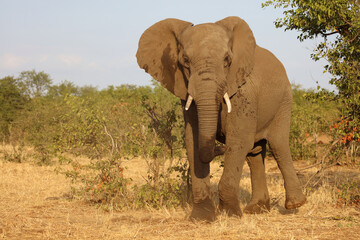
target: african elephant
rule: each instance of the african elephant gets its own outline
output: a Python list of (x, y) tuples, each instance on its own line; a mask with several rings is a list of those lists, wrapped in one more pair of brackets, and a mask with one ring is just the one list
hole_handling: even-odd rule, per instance
[[(306, 199), (302, 192), (292, 161), (289, 145), (290, 118), (292, 101), (292, 91), (284, 67), (276, 57), (269, 51), (256, 45), (253, 33), (245, 21), (237, 17), (229, 17), (214, 23), (209, 23), (197, 25), (177, 19), (166, 19), (156, 23), (147, 29), (140, 38), (137, 54), (138, 65), (142, 68), (167, 89), (182, 100), (185, 123), (185, 141), (192, 176), (193, 206), (191, 219), (215, 220), (215, 207), (209, 196), (209, 180), (210, 161), (217, 155), (225, 152), (224, 167), (222, 176), (218, 186), (219, 194), (219, 209), (225, 211), (230, 215), (242, 216), (238, 197), (239, 191), (239, 183), (245, 158), (250, 166), (252, 187), (252, 197), (244, 211), (250, 213), (256, 213), (270, 209), (270, 200), (265, 177), (264, 159), (267, 140), (283, 176), (286, 193), (285, 208), (290, 209), (299, 207), (305, 203)], [(225, 148), (216, 148), (215, 140), (225, 143)]]

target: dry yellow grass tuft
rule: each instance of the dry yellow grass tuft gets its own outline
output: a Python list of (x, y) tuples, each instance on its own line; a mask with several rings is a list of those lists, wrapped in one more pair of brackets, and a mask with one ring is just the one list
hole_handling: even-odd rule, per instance
[[(158, 239), (357, 239), (360, 232), (360, 211), (354, 207), (336, 207), (336, 193), (333, 185), (340, 181), (359, 179), (360, 171), (336, 166), (326, 172), (322, 178), (313, 178), (307, 188), (308, 196), (308, 202), (298, 210), (290, 211), (284, 208), (284, 193), (281, 176), (273, 160), (267, 160), (268, 185), (272, 200), (272, 208), (269, 213), (258, 215), (245, 215), (241, 218), (230, 218), (222, 213), (214, 223), (190, 222), (187, 218), (191, 207), (180, 209), (170, 209), (115, 212), (105, 212), (95, 206), (80, 200), (69, 198), (70, 184), (68, 180), (54, 172), (54, 166), (38, 166), (30, 162), (20, 163), (5, 162), (0, 159), (0, 238), (9, 239)], [(128, 168), (127, 174), (138, 182), (144, 181), (141, 176), (146, 176), (146, 163), (141, 159), (123, 161)], [(250, 186), (249, 169), (245, 166), (241, 186), (241, 191), (240, 195), (242, 208), (250, 198)], [(222, 172), (217, 163), (212, 163), (213, 182), (212, 191), (217, 196), (216, 184)], [(301, 181), (306, 184), (315, 170), (309, 169), (301, 175)], [(296, 162), (298, 168), (304, 167), (306, 163)]]

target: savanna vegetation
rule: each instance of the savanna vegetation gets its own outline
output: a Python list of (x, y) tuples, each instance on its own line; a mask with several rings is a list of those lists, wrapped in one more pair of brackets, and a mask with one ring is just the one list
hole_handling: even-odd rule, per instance
[[(155, 82), (150, 86), (120, 85), (100, 89), (90, 86), (80, 87), (66, 81), (55, 85), (49, 74), (33, 70), (22, 72), (17, 76), (8, 76), (0, 79), (0, 129), (1, 185), (3, 200), (1, 205), (16, 212), (19, 208), (10, 205), (12, 195), (38, 205), (30, 196), (34, 190), (31, 185), (46, 192), (38, 183), (58, 189), (60, 184), (71, 181), (71, 190), (59, 199), (50, 197), (45, 199), (60, 201), (50, 207), (65, 204), (80, 216), (79, 204), (71, 205), (74, 200), (94, 204), (107, 211), (114, 212), (132, 211), (140, 209), (164, 209), (166, 217), (160, 217), (161, 224), (154, 218), (141, 216), (139, 222), (129, 222), (130, 216), (121, 216), (112, 219), (115, 223), (109, 225), (109, 220), (103, 215), (96, 213), (102, 225), (88, 235), (88, 229), (80, 235), (71, 235), (69, 231), (78, 231), (76, 221), (64, 220), (63, 231), (56, 232), (50, 225), (45, 225), (49, 230), (34, 230), (33, 235), (83, 238), (97, 236), (98, 231), (105, 235), (112, 231), (104, 228), (122, 222), (133, 238), (140, 232), (132, 226), (142, 227), (143, 222), (158, 225), (158, 232), (165, 231), (166, 236), (188, 236), (187, 226), (178, 230), (179, 235), (163, 230), (162, 222), (177, 223), (183, 216), (169, 210), (191, 203), (190, 180), (184, 144), (184, 126), (180, 101)], [(286, 216), (303, 228), (285, 224), (283, 218), (290, 213), (278, 204), (283, 201), (281, 176), (269, 152), (267, 168), (272, 207), (279, 210), (264, 217), (245, 217), (247, 233), (234, 227), (238, 222), (226, 220), (226, 215), (221, 215), (219, 221), (203, 230), (203, 226), (192, 225), (198, 232), (189, 234), (194, 238), (211, 233), (215, 236), (244, 236), (250, 238), (278, 238), (279, 231), (284, 233), (285, 238), (295, 238), (300, 234), (306, 238), (326, 236), (332, 238), (358, 236), (350, 230), (359, 226), (360, 188), (359, 175), (347, 169), (359, 170), (360, 140), (359, 111), (360, 75), (360, 32), (359, 1), (354, 0), (331, 1), (275, 0), (264, 2), (263, 7), (273, 6), (284, 9), (284, 17), (275, 22), (276, 27), (300, 31), (299, 41), (319, 37), (323, 38), (311, 56), (315, 60), (323, 58), (329, 61), (325, 68), (333, 77), (330, 82), (338, 88), (333, 93), (323, 89), (304, 89), (298, 85), (293, 85), (293, 103), (290, 136), (291, 152), (309, 202), (298, 215)], [(6, 231), (19, 228), (15, 223), (26, 225), (34, 220), (20, 219), (7, 210), (0, 212), (0, 218), (14, 221), (8, 224), (0, 221), (0, 236), (9, 236)], [(219, 179), (222, 157), (215, 159), (215, 170), (211, 174), (213, 179)], [(242, 184), (250, 190), (249, 172), (245, 170)], [(107, 237), (112, 238), (129, 236), (121, 229)], [(250, 199), (249, 193), (242, 188), (242, 204)], [(141, 161), (139, 172), (129, 174), (132, 166)], [(333, 167), (342, 168), (338, 175), (333, 169), (325, 175), (325, 170)], [(154, 229), (145, 230), (143, 236), (148, 236)], [(63, 209), (58, 209), (60, 214), (53, 219), (63, 217)], [(336, 235), (335, 229), (349, 233)], [(26, 229), (12, 235), (21, 236)], [(89, 220), (85, 214), (80, 222)], [(14, 183), (21, 182), (22, 189)], [(321, 231), (313, 234), (320, 227)], [(24, 197), (21, 192), (29, 196)]]
[[(34, 149), (33, 157), (38, 165), (46, 165), (59, 163), (58, 172), (64, 174), (78, 186), (73, 189), (74, 193), (91, 201), (109, 204), (114, 204), (117, 208), (134, 207), (178, 205), (185, 200), (183, 194), (186, 187), (187, 164), (184, 160), (183, 131), (181, 116), (181, 111), (178, 100), (158, 85), (142, 87), (127, 85), (116, 87), (111, 86), (101, 91), (91, 86), (83, 87), (78, 87), (68, 81), (54, 86), (49, 75), (45, 73), (33, 71), (23, 71), (18, 77), (6, 77), (0, 80), (1, 90), (1, 140), (4, 145), (12, 145), (12, 150), (4, 150), (4, 161), (22, 162), (29, 157), (25, 155), (25, 148), (30, 147)], [(132, 179), (124, 178), (121, 160), (125, 158), (140, 157), (144, 158), (148, 165), (147, 183), (141, 186), (133, 185), (133, 196), (129, 196), (127, 189)], [(91, 159), (88, 163), (82, 164), (72, 159), (81, 155)], [(71, 168), (66, 170), (61, 167), (66, 164), (71, 164)], [(174, 178), (168, 178), (173, 172)]]
[[(188, 173), (184, 143), (184, 129), (180, 101), (155, 82), (150, 86), (141, 87), (129, 85), (113, 86), (100, 90), (92, 86), (79, 87), (70, 82), (54, 85), (48, 73), (32, 71), (23, 71), (17, 77), (9, 76), (0, 80), (1, 115), (1, 140), (4, 146), (11, 146), (11, 148), (3, 148), (5, 161), (22, 162), (31, 157), (39, 165), (47, 165), (58, 164), (56, 171), (63, 174), (73, 182), (73, 195), (100, 204), (106, 208), (133, 208), (173, 206), (184, 204), (191, 198), (189, 188), (191, 181)], [(339, 132), (332, 130), (337, 123), (342, 109), (338, 103), (325, 100), (309, 98), (316, 91), (303, 89), (297, 85), (293, 85), (294, 96), (290, 139), (293, 158), (297, 160), (307, 160), (312, 164), (325, 163), (358, 164), (359, 145), (353, 141), (352, 148), (347, 148), (347, 143), (341, 143), (341, 151), (332, 144), (339, 138)], [(122, 164), (123, 159), (131, 159), (140, 156), (147, 164), (148, 171), (146, 184), (137, 185), (123, 175), (127, 171)], [(77, 156), (86, 156), (90, 161), (83, 163), (75, 160)], [(32, 156), (27, 156), (25, 148), (33, 148)]]
[[(333, 102), (316, 100), (308, 97), (316, 91), (303, 89), (299, 86), (293, 85), (294, 96), (291, 135), (291, 148), (301, 181), (309, 202), (295, 215), (283, 208), (284, 194), (280, 172), (270, 153), (266, 163), (272, 212), (259, 216), (243, 216), (241, 229), (238, 220), (221, 215), (214, 224), (205, 226), (183, 220), (190, 213), (191, 195), (187, 163), (183, 140), (183, 124), (181, 108), (178, 100), (159, 85), (141, 87), (128, 85), (98, 89), (90, 86), (80, 87), (68, 82), (53, 84), (49, 74), (32, 70), (0, 79), (1, 119), (0, 177), (2, 196), (0, 200), (0, 220), (0, 236), (7, 238), (34, 237), (51, 238), (96, 238), (122, 239), (135, 238), (156, 239), (160, 236), (173, 239), (194, 238), (200, 239), (208, 237), (213, 238), (234, 237), (279, 239), (279, 233), (285, 240), (300, 235), (309, 240), (314, 236), (343, 237), (356, 236), (359, 218), (357, 210), (360, 204), (359, 176), (354, 171), (347, 171), (348, 167), (358, 168), (359, 160), (358, 144), (354, 143), (354, 152), (340, 150), (334, 144), (341, 136), (331, 127), (338, 122), (342, 105)], [(240, 203), (244, 205), (250, 200), (251, 183), (248, 170), (245, 166), (241, 187)], [(221, 157), (212, 163), (212, 195), (217, 196), (217, 186), (222, 170)], [(329, 165), (340, 170), (323, 171)], [(346, 144), (340, 142), (338, 146), (347, 149)]]

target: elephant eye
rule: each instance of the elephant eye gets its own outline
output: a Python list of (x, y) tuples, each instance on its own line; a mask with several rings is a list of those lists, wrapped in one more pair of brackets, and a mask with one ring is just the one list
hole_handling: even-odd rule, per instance
[(226, 54), (224, 60), (224, 67), (230, 67), (232, 60), (229, 54)]
[(190, 60), (189, 57), (184, 54), (183, 55), (183, 65), (187, 68), (189, 68), (190, 64)]

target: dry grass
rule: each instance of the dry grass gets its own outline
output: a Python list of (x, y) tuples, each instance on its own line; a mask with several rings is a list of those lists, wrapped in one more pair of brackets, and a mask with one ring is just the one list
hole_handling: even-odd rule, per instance
[[(267, 161), (268, 184), (272, 200), (272, 208), (270, 213), (258, 215), (245, 215), (241, 218), (230, 218), (221, 214), (214, 223), (190, 222), (187, 217), (191, 208), (113, 212), (106, 212), (80, 200), (67, 198), (70, 191), (70, 183), (61, 175), (55, 175), (54, 166), (39, 167), (29, 161), (21, 164), (0, 161), (0, 238), (9, 239), (154, 239), (357, 239), (360, 232), (360, 210), (353, 207), (336, 207), (334, 184), (340, 181), (359, 179), (359, 171), (336, 166), (326, 172), (322, 179), (314, 179), (313, 189), (308, 188), (308, 202), (297, 211), (289, 211), (284, 208), (284, 193), (282, 185), (282, 179), (274, 161)], [(141, 159), (123, 161), (128, 167), (128, 174), (138, 182), (145, 181), (141, 176), (146, 176), (146, 163)], [(250, 190), (249, 169), (245, 167), (244, 176), (241, 182), (241, 202), (243, 207), (250, 198)], [(212, 166), (213, 172), (213, 191), (216, 196), (216, 183), (222, 173), (215, 162)], [(301, 176), (302, 183), (306, 183), (315, 169), (310, 169)], [(304, 167), (306, 163), (296, 162), (298, 168)]]

